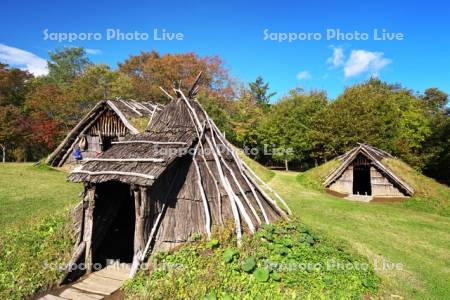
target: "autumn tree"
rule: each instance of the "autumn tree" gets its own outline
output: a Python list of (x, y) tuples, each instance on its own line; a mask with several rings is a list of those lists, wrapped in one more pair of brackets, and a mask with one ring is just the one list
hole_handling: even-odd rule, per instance
[[(24, 117), (21, 111), (18, 107), (11, 105), (7, 105), (0, 108), (0, 145), (2, 156), (2, 162), (5, 162), (7, 157), (7, 151), (20, 146), (23, 141), (24, 135), (23, 133), (24, 131), (23, 125)], [(8, 156), (12, 157), (12, 153)]]
[(13, 159), (13, 154), (6, 151), (21, 147), (23, 140), (25, 128), (25, 116), (22, 107), (30, 87), (29, 82), (32, 77), (30, 73), (15, 68), (11, 68), (4, 64), (0, 64), (0, 149), (2, 162), (6, 162), (7, 155)]
[(174, 83), (182, 79), (182, 86), (186, 88), (190, 87), (201, 70), (203, 73), (200, 84), (204, 93), (224, 98), (231, 98), (233, 91), (231, 87), (231, 81), (228, 74), (228, 71), (224, 68), (223, 63), (218, 57), (200, 57), (194, 53), (176, 54), (169, 54), (161, 55), (155, 51), (150, 52), (143, 52), (137, 56), (132, 56), (123, 63), (118, 65), (120, 72), (128, 76), (131, 80), (134, 92), (133, 98), (141, 100), (150, 100), (163, 103), (167, 102), (167, 98), (158, 87), (162, 87), (171, 94)]
[(12, 105), (18, 107), (22, 105), (24, 101), (26, 94), (29, 90), (29, 86), (28, 82), (33, 76), (29, 73), (16, 68), (10, 68), (6, 65), (0, 63), (0, 106)]

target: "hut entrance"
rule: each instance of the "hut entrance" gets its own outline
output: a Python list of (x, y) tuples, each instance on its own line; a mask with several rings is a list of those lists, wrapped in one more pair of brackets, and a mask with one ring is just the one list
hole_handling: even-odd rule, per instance
[(135, 208), (134, 199), (129, 185), (118, 182), (107, 182), (97, 186), (97, 195), (94, 213), (94, 239), (97, 237), (93, 242), (97, 244), (93, 252), (93, 263), (100, 263), (103, 267), (106, 266), (107, 260), (113, 260), (127, 263), (131, 263), (133, 259), (134, 249), (135, 213)]
[(363, 155), (359, 154), (353, 163), (353, 194), (358, 195), (372, 195), (371, 186), (370, 165), (371, 167), (370, 161)]

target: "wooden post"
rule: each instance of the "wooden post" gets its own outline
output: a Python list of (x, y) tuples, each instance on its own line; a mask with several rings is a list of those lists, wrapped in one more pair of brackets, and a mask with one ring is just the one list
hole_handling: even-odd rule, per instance
[(0, 146), (2, 149), (2, 162), (5, 163), (6, 161), (6, 146), (4, 144), (0, 144)]
[(86, 188), (86, 193), (84, 201), (87, 204), (84, 223), (84, 229), (83, 240), (86, 244), (85, 259), (86, 269), (86, 273), (92, 272), (92, 239), (94, 215), (95, 203), (95, 186), (90, 186), (86, 185), (85, 190)]
[(149, 199), (147, 199), (147, 187), (139, 187), (133, 189), (135, 205), (135, 214), (136, 218), (135, 223), (134, 248), (134, 253), (135, 255), (144, 250), (148, 237), (149, 230), (149, 226), (150, 210), (151, 206), (149, 203)]

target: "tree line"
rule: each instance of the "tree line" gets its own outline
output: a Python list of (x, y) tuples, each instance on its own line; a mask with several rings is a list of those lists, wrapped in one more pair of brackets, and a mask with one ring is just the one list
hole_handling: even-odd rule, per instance
[(37, 161), (50, 153), (69, 131), (92, 106), (101, 99), (130, 98), (140, 101), (149, 100), (164, 104), (168, 101), (158, 87), (171, 91), (174, 83), (182, 78), (182, 86), (189, 87), (199, 72), (203, 72), (199, 100), (230, 141), (237, 146), (249, 150), (249, 154), (262, 163), (285, 168), (307, 169), (331, 159), (355, 146), (357, 142), (364, 142), (387, 151), (409, 163), (418, 170), (446, 182), (450, 177), (450, 124), (447, 94), (432, 87), (419, 94), (397, 84), (392, 84), (373, 78), (347, 88), (335, 99), (329, 99), (325, 91), (306, 91), (296, 88), (275, 102), (271, 101), (275, 94), (270, 91), (270, 86), (260, 77), (246, 85), (231, 77), (220, 58), (215, 56), (200, 57), (194, 53), (162, 55), (155, 51), (141, 53), (130, 57), (113, 69), (107, 65), (91, 63), (83, 48), (63, 48), (49, 53), (48, 75), (36, 77), (25, 71), (0, 64), (0, 148), (4, 161)]

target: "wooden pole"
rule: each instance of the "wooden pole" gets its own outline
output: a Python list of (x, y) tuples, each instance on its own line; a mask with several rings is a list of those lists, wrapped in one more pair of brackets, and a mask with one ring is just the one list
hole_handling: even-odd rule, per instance
[(0, 144), (0, 147), (2, 147), (2, 162), (5, 163), (6, 161), (6, 146), (4, 144)]
[(143, 226), (144, 228), (143, 219), (143, 207), (145, 204), (145, 199), (144, 202), (141, 196), (140, 189), (136, 187), (131, 187), (133, 188), (133, 192), (135, 205), (135, 221), (134, 248), (134, 252), (135, 254), (144, 247), (145, 247), (143, 239)]
[(85, 200), (88, 204), (87, 208), (87, 212), (85, 215), (85, 219), (84, 223), (85, 225), (84, 231), (83, 240), (86, 244), (85, 262), (86, 266), (86, 273), (92, 272), (92, 245), (93, 223), (94, 219), (95, 199), (95, 186), (88, 186), (87, 189)]

